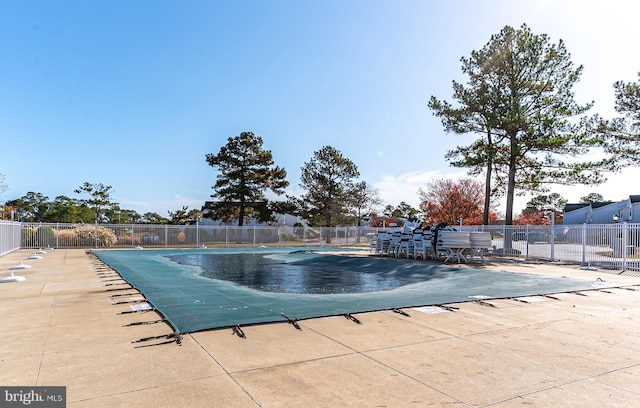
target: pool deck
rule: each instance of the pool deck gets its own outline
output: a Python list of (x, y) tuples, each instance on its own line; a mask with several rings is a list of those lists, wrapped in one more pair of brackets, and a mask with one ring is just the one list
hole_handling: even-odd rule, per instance
[(532, 297), (527, 303), (513, 300), (489, 300), (488, 305), (473, 302), (452, 304), (454, 311), (432, 308), (403, 310), (411, 317), (389, 311), (358, 314), (361, 325), (340, 316), (300, 321), (301, 331), (286, 323), (243, 327), (245, 339), (226, 329), (184, 335), (180, 346), (172, 339), (137, 340), (171, 334), (166, 323), (135, 324), (159, 319), (155, 312), (131, 313), (131, 303), (114, 304), (118, 294), (134, 294), (118, 277), (98, 268), (94, 258), (80, 249), (57, 249), (42, 255), (42, 259), (27, 260), (33, 251), (20, 250), (0, 258), (0, 279), (9, 275), (9, 268), (22, 262), (32, 267), (13, 271), (27, 280), (0, 284), (0, 386), (67, 386), (67, 407), (402, 407), (445, 406), (449, 407), (592, 406), (623, 407), (640, 406), (640, 285), (640, 278), (620, 275), (604, 270), (583, 270), (575, 265), (516, 262), (491, 262), (473, 267), (602, 280), (624, 288)]

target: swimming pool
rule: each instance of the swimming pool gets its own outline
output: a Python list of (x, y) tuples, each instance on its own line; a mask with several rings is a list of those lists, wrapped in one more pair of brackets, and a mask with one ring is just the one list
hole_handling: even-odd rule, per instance
[(376, 268), (375, 272), (366, 271), (367, 265), (352, 266), (349, 258), (342, 256), (322, 256), (318, 254), (310, 254), (304, 251), (296, 251), (283, 254), (277, 253), (244, 252), (240, 253), (203, 253), (171, 255), (169, 259), (180, 264), (201, 267), (203, 277), (227, 281), (259, 291), (266, 292), (310, 294), (339, 294), (373, 292), (394, 289), (410, 282), (410, 279), (402, 279), (392, 276), (386, 276), (384, 268)]
[[(251, 248), (245, 249), (108, 250), (98, 250), (93, 253), (119, 273), (121, 277), (142, 293), (150, 304), (163, 315), (177, 332), (184, 333), (232, 326), (286, 321), (285, 317), (303, 319), (390, 309), (465, 302), (476, 299), (518, 297), (601, 288), (606, 286), (601, 282), (481, 269), (463, 268), (423, 262), (409, 262), (365, 256), (349, 257), (331, 253), (290, 249)], [(323, 287), (316, 283), (329, 278), (333, 279)], [(310, 280), (309, 272), (319, 274)]]

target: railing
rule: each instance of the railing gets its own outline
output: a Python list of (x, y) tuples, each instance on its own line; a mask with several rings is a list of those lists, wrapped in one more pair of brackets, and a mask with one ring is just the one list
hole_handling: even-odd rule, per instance
[[(9, 223), (5, 222), (0, 225), (0, 255), (20, 248), (42, 248), (46, 247), (67, 248), (121, 248), (148, 247), (161, 248), (184, 247), (291, 246), (369, 246), (369, 237), (378, 233), (378, 228), (354, 227), (341, 227), (321, 228), (283, 225), (277, 226), (245, 226), (179, 225), (125, 224), (81, 224)], [(486, 231), (491, 233), (494, 255), (514, 256), (526, 259), (542, 259), (577, 263), (587, 267), (595, 266), (621, 270), (640, 270), (640, 258), (637, 251), (640, 246), (640, 224), (619, 223), (621, 224), (532, 226), (454, 226), (457, 230), (472, 231)]]
[(17, 222), (4, 221), (0, 221), (0, 256), (3, 256), (14, 251), (19, 249), (21, 245), (21, 239), (22, 225)]
[(619, 223), (617, 224), (593, 224), (571, 225), (537, 226), (486, 226), (470, 227), (464, 226), (458, 229), (473, 231), (491, 231), (494, 253), (521, 257), (527, 259), (531, 258), (578, 263), (586, 267), (595, 266), (620, 270), (640, 270), (640, 259), (638, 249), (640, 245), (640, 223)]
[(328, 245), (337, 246), (368, 245), (367, 233), (369, 228), (347, 227), (315, 228), (287, 226), (246, 226), (242, 227), (228, 226), (194, 225), (113, 224), (100, 224), (24, 223), (21, 245), (25, 248), (42, 248), (46, 247), (69, 248), (79, 247), (96, 248), (116, 247), (121, 248), (142, 246), (159, 248), (182, 247), (223, 247), (246, 246), (323, 246)]

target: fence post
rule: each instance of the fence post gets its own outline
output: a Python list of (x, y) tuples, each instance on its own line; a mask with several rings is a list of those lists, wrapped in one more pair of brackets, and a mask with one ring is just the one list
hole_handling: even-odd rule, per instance
[(622, 228), (623, 230), (622, 240), (623, 254), (623, 261), (622, 270), (625, 271), (627, 270), (628, 250), (628, 223), (625, 221)]
[(528, 260), (529, 256), (529, 225), (527, 224), (525, 228), (525, 234), (524, 236), (525, 240), (526, 256), (526, 260)]
[(550, 239), (551, 243), (551, 251), (550, 255), (552, 263), (554, 260), (555, 238), (555, 213), (553, 210), (551, 213), (551, 235)]
[(507, 240), (507, 236), (506, 225), (503, 224), (502, 226), (503, 238), (503, 256), (506, 256)]
[(586, 227), (586, 223), (583, 223), (582, 226), (581, 236), (582, 244), (582, 265), (584, 266), (586, 262), (586, 232), (587, 228)]

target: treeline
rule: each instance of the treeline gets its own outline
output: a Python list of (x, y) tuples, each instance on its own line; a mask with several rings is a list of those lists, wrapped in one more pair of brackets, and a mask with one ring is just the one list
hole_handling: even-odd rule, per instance
[[(0, 219), (30, 222), (59, 223), (69, 223), (90, 224), (94, 222), (116, 224), (168, 224), (183, 225), (195, 221), (196, 217), (201, 216), (201, 212), (197, 210), (188, 210), (186, 206), (181, 209), (172, 212), (168, 210), (168, 217), (164, 217), (154, 212), (148, 212), (142, 215), (134, 210), (120, 208), (118, 203), (111, 201), (109, 194), (111, 187), (97, 184), (84, 183), (83, 188), (92, 187), (97, 196), (88, 199), (74, 198), (63, 195), (57, 196), (52, 200), (40, 193), (30, 192), (19, 198), (7, 201), (0, 209)], [(95, 206), (101, 193), (103, 197), (101, 206)]]

